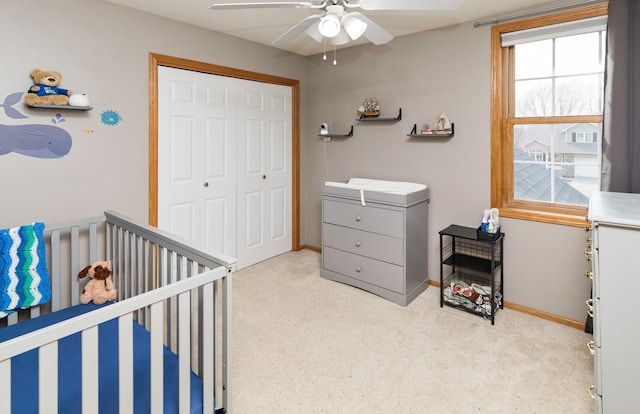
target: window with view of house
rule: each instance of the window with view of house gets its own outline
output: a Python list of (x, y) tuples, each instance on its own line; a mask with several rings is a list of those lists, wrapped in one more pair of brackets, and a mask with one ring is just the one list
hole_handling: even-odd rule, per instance
[(493, 27), (492, 48), (493, 81), (492, 110), (492, 206), (500, 208), (502, 216), (570, 225), (583, 225), (591, 193), (600, 187), (601, 132), (602, 126), (606, 25), (606, 5)]

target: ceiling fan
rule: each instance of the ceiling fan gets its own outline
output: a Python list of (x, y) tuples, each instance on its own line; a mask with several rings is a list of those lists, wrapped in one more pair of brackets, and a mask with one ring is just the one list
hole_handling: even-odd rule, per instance
[(375, 45), (384, 44), (392, 40), (393, 36), (365, 15), (356, 11), (345, 11), (358, 8), (367, 11), (428, 11), (455, 10), (462, 4), (463, 0), (312, 0), (308, 1), (247, 2), (243, 3), (214, 3), (208, 8), (215, 10), (264, 8), (304, 8), (316, 9), (322, 12), (308, 16), (296, 24), (272, 42), (272, 44), (284, 44), (292, 41), (302, 34), (305, 33), (318, 42), (324, 41), (328, 39), (333, 46), (345, 44), (351, 40), (355, 40), (363, 36)]

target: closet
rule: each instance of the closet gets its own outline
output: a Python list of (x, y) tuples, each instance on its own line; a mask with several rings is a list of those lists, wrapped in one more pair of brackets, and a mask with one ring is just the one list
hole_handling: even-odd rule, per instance
[(238, 269), (291, 250), (292, 246), (291, 222), (292, 172), (291, 87), (283, 86), (160, 66), (158, 70), (158, 226), (196, 243), (238, 258)]

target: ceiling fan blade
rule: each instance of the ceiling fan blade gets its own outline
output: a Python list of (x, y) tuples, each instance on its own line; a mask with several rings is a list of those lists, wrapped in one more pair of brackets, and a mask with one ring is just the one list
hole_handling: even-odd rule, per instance
[(305, 18), (284, 33), (272, 42), (272, 44), (282, 43), (286, 43), (290, 42), (306, 31), (309, 27), (316, 23), (322, 16), (322, 14), (315, 14), (317, 15), (312, 15)]
[(240, 9), (263, 8), (285, 8), (289, 7), (296, 8), (319, 7), (318, 1), (308, 2), (294, 2), (281, 1), (277, 2), (263, 2), (229, 3), (214, 3), (208, 7), (209, 9), (216, 10)]
[(398, 11), (405, 10), (423, 10), (427, 11), (448, 10), (455, 10), (459, 8), (463, 2), (463, 0), (386, 0), (360, 0), (358, 3), (361, 9), (373, 11), (374, 10), (394, 10)]
[(386, 31), (376, 23), (363, 14), (358, 12), (353, 12), (348, 15), (354, 17), (368, 24), (363, 36), (376, 45), (385, 44), (392, 40), (393, 36)]

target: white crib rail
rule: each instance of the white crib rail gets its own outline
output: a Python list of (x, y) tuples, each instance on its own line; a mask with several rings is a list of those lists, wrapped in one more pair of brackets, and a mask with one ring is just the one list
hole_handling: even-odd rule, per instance
[[(93, 354), (83, 352), (83, 394), (90, 397), (83, 404), (83, 412), (93, 412), (98, 409), (89, 401), (96, 401), (97, 385), (95, 354), (97, 335), (95, 325), (98, 321), (119, 318), (121, 355), (119, 371), (127, 373), (120, 381), (122, 403), (127, 408), (132, 402), (132, 380), (127, 371), (131, 369), (132, 344), (125, 341), (130, 334), (131, 319), (135, 320), (151, 332), (152, 342), (152, 358), (161, 358), (163, 343), (179, 356), (180, 376), (187, 375), (192, 368), (203, 380), (205, 412), (231, 412), (229, 367), (231, 358), (231, 312), (232, 266), (236, 263), (235, 259), (216, 252), (209, 253), (185, 240), (180, 240), (169, 233), (135, 221), (112, 211), (107, 211), (103, 216), (47, 225), (45, 235), (48, 251), (48, 265), (52, 281), (52, 303), (9, 315), (6, 323), (12, 324), (26, 318), (31, 318), (79, 303), (79, 293), (82, 287), (76, 276), (83, 267), (98, 260), (112, 260), (114, 284), (118, 290), (118, 303), (0, 344), (0, 379), (10, 379), (10, 357), (40, 346), (41, 360), (51, 361), (52, 355), (57, 355), (57, 340), (72, 332), (82, 331), (83, 348), (92, 349)], [(41, 407), (58, 407), (50, 402), (57, 398), (57, 386), (54, 392), (51, 383), (56, 364), (45, 363), (41, 366), (40, 381), (47, 380), (47, 386), (41, 386)], [(0, 413), (10, 412), (10, 393), (4, 385), (0, 390)], [(152, 372), (152, 391), (161, 393), (162, 373)], [(197, 324), (191, 325), (191, 312), (196, 306)], [(221, 338), (216, 340), (216, 323), (221, 325)], [(188, 386), (181, 382), (180, 393), (188, 392)], [(219, 410), (212, 406), (217, 389), (221, 391), (215, 400)], [(152, 401), (162, 401), (161, 397), (153, 394)], [(198, 350), (197, 354), (191, 351), (194, 345)], [(154, 301), (154, 306), (149, 306), (148, 300)], [(120, 412), (132, 412), (121, 408)], [(216, 300), (221, 292), (221, 301)], [(219, 370), (222, 378), (216, 377)], [(156, 349), (153, 344), (161, 344)]]
[[(190, 297), (194, 289), (202, 287), (209, 298), (213, 298), (214, 283), (227, 276), (226, 268), (220, 267), (175, 283), (141, 294), (129, 299), (58, 323), (4, 342), (0, 348), (0, 378), (10, 378), (11, 358), (32, 349), (39, 348), (39, 404), (42, 412), (57, 413), (58, 402), (57, 345), (59, 340), (74, 333), (82, 332), (83, 351), (82, 356), (82, 376), (83, 414), (98, 413), (98, 396), (97, 341), (97, 325), (117, 317), (119, 330), (120, 412), (133, 412), (133, 378), (132, 361), (133, 357), (132, 314), (141, 308), (151, 306), (151, 379), (152, 405), (152, 412), (162, 412), (163, 379), (163, 308), (165, 300), (177, 296), (182, 307), (178, 313), (182, 340), (179, 352), (180, 402), (189, 405), (190, 353)], [(203, 380), (204, 412), (214, 413), (214, 390), (212, 374), (206, 371), (200, 374)], [(0, 388), (0, 413), (11, 413), (10, 380)], [(204, 325), (204, 336), (210, 339), (214, 336), (215, 324)], [(213, 314), (213, 301), (204, 300), (205, 313)], [(188, 412), (188, 407), (181, 406), (180, 412)]]

